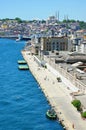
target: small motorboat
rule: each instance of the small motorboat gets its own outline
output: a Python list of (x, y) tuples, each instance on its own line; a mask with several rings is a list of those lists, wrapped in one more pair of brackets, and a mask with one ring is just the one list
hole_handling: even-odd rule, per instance
[(46, 114), (47, 118), (55, 120), (56, 118), (57, 120), (57, 115), (55, 111), (53, 110), (55, 109), (51, 109), (47, 111)]

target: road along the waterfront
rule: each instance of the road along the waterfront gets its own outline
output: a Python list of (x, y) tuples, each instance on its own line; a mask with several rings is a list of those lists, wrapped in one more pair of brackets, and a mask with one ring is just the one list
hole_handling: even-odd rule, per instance
[(22, 54), (24, 58), (29, 66), (29, 68), (31, 72), (34, 76), (38, 82), (45, 95), (47, 98), (47, 99), (51, 105), (55, 110), (58, 116), (60, 121), (64, 124), (67, 129), (68, 130), (86, 130), (86, 121), (82, 119), (80, 113), (73, 107), (71, 103), (71, 99), (70, 90), (67, 90), (64, 84), (62, 83), (64, 82), (57, 82), (56, 76), (52, 74), (53, 73), (49, 71), (49, 70), (38, 65), (36, 61), (34, 60), (34, 56), (29, 54), (27, 51), (22, 51)]

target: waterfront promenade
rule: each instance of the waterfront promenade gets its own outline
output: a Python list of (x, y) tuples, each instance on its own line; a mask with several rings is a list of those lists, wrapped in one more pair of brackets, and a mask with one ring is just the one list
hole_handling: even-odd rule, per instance
[[(50, 71), (49, 70), (42, 67), (38, 65), (34, 59), (34, 56), (33, 56), (29, 54), (27, 53), (29, 52), (23, 51), (22, 50), (22, 54), (24, 58), (27, 62), (29, 66), (30, 70), (40, 85), (41, 88), (47, 98), (47, 99), (51, 105), (55, 110), (60, 120), (65, 126), (67, 130), (86, 130), (86, 120), (83, 120), (81, 117), (80, 113), (72, 106), (71, 102), (72, 98), (70, 94), (71, 92), (71, 90), (69, 90), (64, 86), (66, 85), (62, 83), (64, 82), (57, 82), (56, 76)], [(72, 127), (73, 125), (74, 123), (74, 128)]]

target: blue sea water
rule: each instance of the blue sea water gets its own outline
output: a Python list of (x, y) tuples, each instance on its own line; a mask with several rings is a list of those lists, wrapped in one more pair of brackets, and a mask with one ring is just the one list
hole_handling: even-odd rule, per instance
[(18, 60), (23, 58), (21, 54), (21, 50), (23, 49), (25, 43), (23, 42), (16, 42), (15, 40), (5, 39), (0, 39), (0, 130), (63, 130), (62, 126), (60, 125), (58, 121), (52, 121), (46, 118), (45, 114), (46, 112), (50, 107), (47, 101), (38, 84), (32, 75), (30, 71), (22, 71), (18, 70), (18, 64), (17, 62)]

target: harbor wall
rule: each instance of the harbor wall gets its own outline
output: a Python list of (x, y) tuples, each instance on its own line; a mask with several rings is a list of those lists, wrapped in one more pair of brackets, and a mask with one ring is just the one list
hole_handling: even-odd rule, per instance
[[(41, 89), (45, 95), (47, 99), (48, 102), (51, 106), (56, 112), (58, 117), (58, 121), (63, 125), (64, 129), (69, 130), (74, 130), (75, 127), (76, 130), (86, 130), (86, 122), (83, 120), (82, 119), (80, 114), (71, 103), (71, 97), (72, 97), (70, 93), (71, 93), (71, 89), (67, 89), (67, 87), (64, 83), (62, 78), (62, 82), (58, 82), (57, 80), (57, 76), (62, 76), (58, 74), (61, 74), (59, 73), (61, 72), (57, 73), (56, 72), (52, 67), (47, 64), (46, 65), (45, 63), (46, 67), (41, 65), (41, 63), (39, 59), (37, 62), (37, 58), (33, 57), (35, 56), (29, 53), (31, 52), (26, 51), (22, 51), (22, 54), (28, 65), (31, 72), (39, 84), (39, 85)], [(72, 127), (74, 126), (74, 128)]]
[[(42, 67), (41, 68), (39, 63), (38, 65), (35, 61), (34, 56), (28, 56), (28, 57), (26, 56), (24, 51), (22, 51), (22, 54), (24, 58), (29, 66), (29, 68), (31, 72), (37, 81), (39, 85), (40, 86), (42, 91), (44, 94), (48, 102), (54, 110), (55, 110), (57, 114), (58, 120), (61, 124), (65, 130), (73, 130), (72, 127), (72, 123), (68, 120), (66, 118), (62, 113), (60, 108), (58, 103), (57, 105), (56, 102), (54, 100), (54, 93), (53, 95), (52, 90), (51, 90), (47, 87), (52, 85), (53, 83), (54, 85), (53, 79), (52, 82), (51, 84), (49, 80), (50, 80), (48, 76), (46, 76), (47, 74), (45, 70), (46, 70), (50, 73), (51, 73), (50, 71), (52, 70), (53, 73), (56, 74), (56, 78), (58, 74), (57, 74), (55, 70), (52, 69), (52, 67), (48, 66), (48, 63), (47, 65), (48, 69), (46, 69)], [(38, 72), (40, 72), (41, 70), (42, 72), (41, 73), (42, 77), (40, 76)], [(33, 65), (31, 62), (32, 58), (30, 57), (33, 57)], [(48, 81), (50, 83), (48, 83), (46, 87), (46, 83), (44, 82)], [(45, 71), (44, 74), (42, 73), (44, 71)], [(53, 75), (51, 76), (55, 78)], [(45, 78), (47, 79), (44, 79)]]

